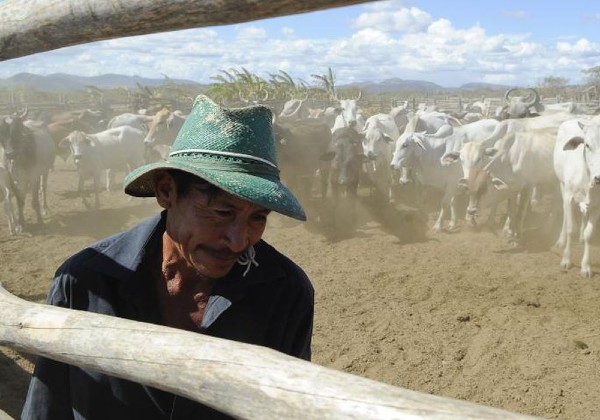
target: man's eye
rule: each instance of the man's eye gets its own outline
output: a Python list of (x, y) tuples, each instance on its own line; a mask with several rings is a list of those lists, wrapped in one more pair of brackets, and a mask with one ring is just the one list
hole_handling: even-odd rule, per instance
[(223, 217), (228, 217), (233, 213), (232, 210), (224, 209), (214, 209), (214, 211), (218, 216)]
[(252, 217), (254, 221), (261, 223), (266, 223), (268, 214), (257, 214)]

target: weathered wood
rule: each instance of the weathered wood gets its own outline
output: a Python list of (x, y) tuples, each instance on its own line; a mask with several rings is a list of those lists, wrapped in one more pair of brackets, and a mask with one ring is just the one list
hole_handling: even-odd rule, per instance
[(10, 416), (4, 411), (0, 409), (0, 420), (15, 420)]
[(326, 419), (333, 418), (356, 419), (428, 418), (449, 419), (523, 419), (531, 417), (461, 401), (402, 389), (300, 360), (266, 348), (211, 337), (170, 328), (91, 313), (60, 308), (28, 302), (12, 295), (0, 287), (0, 343), (12, 346), (23, 351), (139, 382), (201, 402), (226, 413), (244, 419)]
[(121, 37), (201, 27), (229, 24), (318, 10), (367, 2), (372, 0), (314, 0), (308, 1), (288, 0), (104, 0), (7, 0), (0, 3), (0, 61), (63, 47), (95, 41)]

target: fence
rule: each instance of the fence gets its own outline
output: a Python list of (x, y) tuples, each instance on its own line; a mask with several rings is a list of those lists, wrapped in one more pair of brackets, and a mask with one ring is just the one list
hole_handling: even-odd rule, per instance
[(526, 419), (531, 417), (457, 400), (407, 390), (327, 368), (262, 347), (220, 339), (176, 329), (103, 315), (66, 309), (28, 302), (12, 295), (0, 287), (0, 344), (7, 344), (23, 351), (148, 385), (189, 398), (241, 419), (323, 419), (334, 418), (357, 419), (425, 418), (430, 417), (450, 419)]

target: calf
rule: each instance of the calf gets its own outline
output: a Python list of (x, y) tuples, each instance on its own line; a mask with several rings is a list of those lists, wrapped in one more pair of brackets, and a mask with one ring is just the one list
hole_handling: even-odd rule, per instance
[(61, 141), (61, 147), (70, 147), (79, 175), (78, 190), (85, 206), (89, 207), (84, 195), (83, 186), (85, 178), (93, 177), (95, 206), (99, 208), (99, 199), (98, 195), (101, 175), (106, 171), (106, 189), (110, 191), (113, 180), (113, 170), (127, 166), (128, 171), (142, 164), (144, 160), (144, 132), (128, 126), (122, 126), (91, 135), (78, 131), (74, 131)]
[(574, 230), (573, 209), (573, 204), (578, 205), (582, 215), (582, 237), (584, 245), (583, 256), (581, 262), (581, 276), (588, 278), (592, 276), (592, 271), (590, 253), (590, 241), (600, 213), (600, 121), (589, 122), (585, 123), (579, 120), (570, 120), (561, 124), (557, 134), (553, 157), (554, 170), (559, 180), (562, 195), (563, 211), (563, 219), (562, 228), (557, 242), (557, 246), (564, 249), (560, 265), (563, 270), (571, 268), (571, 243)]
[(60, 156), (65, 162), (70, 153), (70, 148), (63, 148), (59, 147), (60, 141), (73, 131), (82, 131), (87, 133), (91, 133), (95, 131), (91, 125), (81, 119), (75, 118), (70, 118), (72, 119), (61, 120), (53, 122), (47, 124), (48, 131), (54, 142), (58, 156)]

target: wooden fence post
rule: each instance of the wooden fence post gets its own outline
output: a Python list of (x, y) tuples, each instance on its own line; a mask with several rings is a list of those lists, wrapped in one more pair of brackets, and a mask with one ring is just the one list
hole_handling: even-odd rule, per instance
[(141, 383), (195, 400), (240, 419), (362, 419), (421, 418), (431, 417), (449, 419), (525, 419), (530, 417), (462, 401), (406, 390), (320, 366), (267, 348), (212, 337), (157, 325), (86, 312), (33, 303), (17, 298), (0, 287), (0, 344), (7, 344), (23, 351)]

